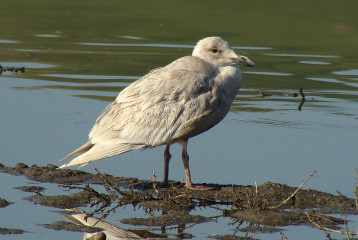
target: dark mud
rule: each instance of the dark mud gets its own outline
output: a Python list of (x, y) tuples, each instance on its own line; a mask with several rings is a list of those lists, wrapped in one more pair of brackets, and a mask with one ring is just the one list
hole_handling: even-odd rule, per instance
[(22, 191), (26, 192), (30, 192), (39, 193), (45, 190), (45, 188), (44, 187), (36, 186), (23, 186), (19, 187), (14, 187), (14, 189), (22, 190)]
[[(268, 182), (258, 186), (221, 185), (215, 184), (206, 184), (217, 189), (213, 191), (197, 191), (187, 190), (180, 182), (171, 182), (171, 187), (162, 187), (160, 182), (155, 182), (155, 176), (150, 180), (139, 180), (135, 178), (116, 177), (100, 173), (92, 174), (83, 171), (66, 169), (60, 171), (54, 164), (41, 167), (34, 165), (30, 167), (24, 164), (20, 163), (13, 168), (0, 165), (0, 171), (14, 175), (25, 175), (28, 179), (40, 182), (57, 183), (66, 190), (70, 191), (69, 195), (45, 196), (41, 194), (42, 188), (38, 186), (29, 186), (21, 187), (21, 190), (36, 193), (24, 199), (40, 205), (66, 209), (90, 205), (93, 210), (88, 216), (98, 215), (104, 217), (129, 204), (137, 208), (142, 208), (149, 217), (120, 219), (121, 223), (137, 226), (155, 227), (172, 226), (178, 229), (178, 234), (182, 234), (186, 226), (198, 224), (222, 218), (231, 218), (236, 224), (236, 229), (242, 233), (269, 232), (276, 232), (280, 231), (279, 227), (293, 225), (312, 225), (307, 214), (321, 226), (332, 229), (341, 229), (345, 223), (343, 219), (329, 216), (326, 214), (333, 214), (350, 215), (358, 213), (357, 207), (354, 200), (341, 195), (335, 195), (311, 189), (301, 189), (292, 197), (297, 188), (281, 184)], [(198, 215), (191, 215), (190, 211), (198, 207), (205, 208), (214, 208), (221, 211), (222, 215), (209, 218)], [(62, 222), (57, 222), (53, 224), (42, 225), (57, 230), (70, 230), (73, 225), (67, 225)], [(209, 236), (218, 239), (226, 238), (226, 236)], [(91, 185), (104, 190), (101, 192), (94, 189)], [(243, 221), (250, 225), (241, 227)], [(281, 203), (288, 198), (288, 202)], [(232, 239), (246, 239), (233, 237)]]
[(20, 229), (6, 228), (1, 228), (0, 226), (0, 234), (4, 235), (17, 234), (21, 234), (25, 233), (25, 231)]
[[(19, 163), (13, 168), (0, 164), (0, 171), (14, 175), (25, 175), (28, 179), (40, 182), (56, 183), (61, 184), (103, 184), (103, 175), (99, 173), (95, 174), (88, 173), (83, 171), (66, 169), (59, 169), (55, 166), (50, 164), (45, 167), (39, 167), (35, 165), (29, 167), (25, 164)], [(355, 200), (339, 195), (339, 196), (310, 189), (306, 190), (302, 189), (281, 208), (286, 209), (310, 209), (314, 208), (325, 213), (338, 213), (357, 214)], [(245, 205), (248, 196), (253, 196), (256, 191), (254, 186), (225, 185), (213, 184), (206, 184), (218, 189), (214, 191), (192, 191), (184, 189), (178, 181), (170, 183), (176, 188), (175, 194), (183, 194), (192, 198), (199, 199), (204, 202), (219, 202), (222, 204), (230, 204), (234, 201), (238, 203), (241, 202)], [(274, 205), (279, 203), (285, 199), (296, 190), (296, 187), (292, 187), (282, 184), (268, 182), (257, 187), (257, 195), (263, 208), (267, 205)], [(139, 180), (135, 178), (114, 177), (110, 175), (105, 175), (110, 183), (124, 189), (129, 189), (142, 190), (134, 192), (137, 195), (146, 195), (153, 192), (153, 182), (149, 180)], [(156, 200), (153, 202), (149, 200), (141, 203), (143, 206), (155, 209), (161, 209), (166, 208), (168, 203)], [(171, 193), (169, 188), (161, 188), (161, 183), (158, 181), (157, 186), (161, 194)], [(38, 192), (42, 191), (40, 187), (36, 186), (30, 186), (26, 189), (34, 188)], [(89, 195), (84, 196), (80, 195), (81, 198), (86, 197), (86, 202), (91, 199)], [(44, 203), (38, 198), (32, 198), (32, 200), (37, 200), (38, 203)], [(71, 201), (77, 197), (72, 196), (66, 201)], [(62, 203), (65, 199), (57, 203), (63, 206), (67, 204)], [(56, 206), (55, 203), (50, 206)], [(175, 206), (169, 206), (170, 209)], [(61, 195), (57, 197), (63, 198)], [(48, 201), (52, 201), (49, 197)]]
[(209, 218), (208, 218), (198, 215), (191, 215), (187, 213), (189, 212), (183, 211), (174, 211), (167, 214), (159, 216), (154, 216), (148, 219), (149, 218), (137, 218), (123, 219), (119, 221), (124, 224), (128, 224), (136, 226), (163, 226), (163, 223), (167, 226), (182, 224), (197, 223), (202, 223), (210, 221), (213, 221)]
[(3, 208), (11, 204), (12, 203), (6, 200), (7, 199), (0, 198), (0, 208)]
[(39, 194), (41, 195), (35, 195), (27, 197), (24, 199), (30, 201), (36, 204), (39, 204), (44, 206), (60, 208), (65, 209), (74, 208), (87, 205), (88, 204), (94, 199), (93, 195), (91, 193), (84, 191), (80, 191), (82, 192), (75, 193), (68, 195), (46, 196)]
[[(0, 163), (0, 171), (2, 172), (11, 174), (16, 176), (20, 175), (24, 175), (30, 180), (41, 182), (53, 183), (64, 184), (79, 184), (84, 183), (101, 184), (101, 179), (99, 174), (91, 174), (83, 171), (66, 169), (60, 170), (57, 166), (50, 164), (44, 167), (39, 167), (36, 165), (32, 165), (30, 168), (27, 164), (19, 163), (14, 167), (7, 167)], [(141, 187), (145, 187), (145, 181), (142, 182), (135, 178), (126, 178), (118, 177), (114, 178), (109, 176), (112, 180), (121, 185), (140, 185)]]

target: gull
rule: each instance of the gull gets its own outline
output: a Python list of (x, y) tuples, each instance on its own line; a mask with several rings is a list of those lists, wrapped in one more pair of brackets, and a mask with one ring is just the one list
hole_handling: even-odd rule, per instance
[(164, 185), (169, 185), (169, 163), (171, 158), (170, 147), (174, 142), (182, 145), (182, 160), (184, 165), (186, 181), (185, 187), (194, 190), (211, 190), (208, 186), (193, 185), (191, 178), (189, 166), (189, 156), (187, 151), (188, 139), (208, 130), (220, 122), (228, 113), (242, 82), (242, 74), (238, 64), (254, 68), (255, 63), (247, 57), (236, 54), (229, 44), (220, 37), (208, 37), (199, 41), (194, 48), (191, 56), (184, 56), (163, 67), (155, 69), (136, 81), (120, 92), (115, 101), (110, 104), (98, 118), (89, 134), (89, 141), (65, 157), (61, 160), (81, 154), (68, 163), (58, 167), (62, 168), (76, 165), (81, 167), (91, 162), (141, 148), (153, 148), (157, 146), (165, 145), (164, 158)]

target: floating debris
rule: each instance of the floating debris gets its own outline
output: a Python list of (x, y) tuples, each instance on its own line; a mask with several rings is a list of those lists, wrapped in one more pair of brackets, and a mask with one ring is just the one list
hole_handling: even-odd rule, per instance
[(17, 73), (20, 72), (24, 73), (25, 71), (25, 67), (3, 67), (1, 64), (0, 66), (0, 74), (1, 76), (2, 72), (6, 72), (9, 71), (13, 73)]
[(259, 95), (261, 97), (268, 97), (273, 95), (269, 93), (264, 91), (265, 90), (256, 89), (255, 90)]
[(291, 97), (298, 97), (299, 95), (299, 93), (295, 92), (288, 92), (288, 94), (287, 95)]

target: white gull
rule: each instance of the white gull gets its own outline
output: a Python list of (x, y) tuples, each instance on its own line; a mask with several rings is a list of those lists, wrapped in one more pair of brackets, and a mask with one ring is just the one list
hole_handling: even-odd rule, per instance
[(164, 67), (153, 70), (120, 92), (115, 101), (109, 105), (99, 117), (89, 134), (89, 141), (79, 148), (60, 160), (81, 154), (68, 163), (61, 166), (60, 168), (76, 165), (81, 167), (91, 162), (141, 148), (151, 148), (162, 145), (166, 145), (164, 156), (164, 184), (168, 185), (169, 162), (171, 158), (169, 150), (171, 144), (179, 142), (182, 146), (182, 158), (185, 170), (186, 180), (186, 187), (190, 189), (209, 190), (209, 187), (193, 185), (191, 179), (189, 167), (189, 157), (187, 151), (188, 139), (204, 132), (216, 125), (226, 116), (241, 85), (242, 79), (241, 71), (237, 64), (240, 64), (251, 67), (255, 66), (254, 62), (245, 56), (236, 54), (229, 44), (220, 37), (209, 37), (199, 41), (195, 47), (191, 56), (182, 57)]

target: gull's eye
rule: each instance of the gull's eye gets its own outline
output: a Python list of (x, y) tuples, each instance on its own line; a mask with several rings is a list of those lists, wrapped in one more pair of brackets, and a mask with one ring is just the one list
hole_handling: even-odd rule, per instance
[(214, 53), (217, 53), (219, 51), (215, 48), (214, 47), (211, 51)]

